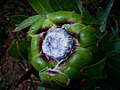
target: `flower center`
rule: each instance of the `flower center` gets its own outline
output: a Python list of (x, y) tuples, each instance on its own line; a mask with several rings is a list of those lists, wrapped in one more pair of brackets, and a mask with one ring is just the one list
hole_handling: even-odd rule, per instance
[(53, 28), (49, 30), (48, 30), (47, 34), (44, 40), (43, 39), (42, 47), (43, 53), (49, 58), (51, 58), (55, 60), (59, 61), (66, 58), (70, 53), (72, 49), (73, 45), (73, 37), (70, 35), (69, 34), (66, 30), (67, 29), (61, 28)]

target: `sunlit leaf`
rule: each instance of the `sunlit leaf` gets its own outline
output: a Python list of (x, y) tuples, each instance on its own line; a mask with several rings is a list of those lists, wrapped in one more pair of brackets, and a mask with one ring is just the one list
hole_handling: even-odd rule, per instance
[(8, 52), (9, 52), (9, 56), (10, 55), (13, 57), (22, 59), (26, 59), (27, 61), (28, 57), (27, 58), (28, 54), (28, 48), (30, 45), (30, 41), (20, 40), (14, 40), (11, 47), (10, 48)]
[[(28, 1), (35, 11), (39, 14), (46, 14), (50, 12), (54, 12), (54, 11), (51, 6), (49, 2), (49, 0), (28, 0)], [(54, 3), (53, 1), (52, 3)]]
[(31, 25), (42, 17), (41, 15), (35, 15), (33, 16), (32, 16), (28, 18), (23, 21), (15, 28), (14, 32), (20, 31), (21, 30)]
[(32, 0), (28, 0), (28, 1), (35, 11), (39, 14), (45, 14), (57, 11), (62, 11), (60, 10), (68, 11), (72, 11), (79, 12), (78, 6), (77, 5), (76, 0), (33, 0), (35, 1)]

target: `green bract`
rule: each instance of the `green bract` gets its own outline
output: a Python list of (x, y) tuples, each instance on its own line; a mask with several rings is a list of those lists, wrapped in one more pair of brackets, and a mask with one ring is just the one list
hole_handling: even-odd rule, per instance
[[(99, 61), (95, 53), (99, 52), (98, 51), (98, 47), (96, 45), (97, 40), (94, 35), (95, 33), (95, 28), (90, 25), (86, 25), (82, 23), (81, 16), (81, 15), (74, 12), (66, 11), (59, 11), (57, 12), (51, 13), (45, 16), (41, 16), (37, 21), (32, 24), (28, 32), (27, 33), (28, 36), (31, 37), (31, 46), (29, 49), (29, 54), (28, 56), (29, 60), (33, 66), (39, 73), (42, 85), (52, 87), (52, 88), (58, 86), (66, 87), (72, 80), (77, 80), (75, 79), (81, 78), (82, 74), (81, 75), (80, 70), (86, 66), (92, 65), (93, 64)], [(51, 37), (45, 40), (50, 39), (48, 43), (46, 40), (46, 42), (48, 45), (48, 47), (44, 49), (47, 50), (52, 53), (56, 52), (59, 58), (59, 53), (63, 54), (61, 53), (66, 50), (67, 54), (64, 58), (60, 57), (62, 59), (54, 58), (57, 57), (57, 56), (46, 54), (48, 52), (43, 51), (43, 42), (47, 36)], [(60, 30), (62, 30), (65, 35), (61, 34), (61, 37), (57, 37), (60, 36), (59, 31)], [(61, 47), (63, 45), (64, 48), (59, 47), (59, 46), (60, 45), (56, 46), (57, 43), (60, 43)], [(67, 41), (67, 36), (68, 38), (72, 41), (68, 42)], [(72, 48), (70, 48), (68, 47), (70, 44)], [(61, 50), (58, 54), (58, 49)], [(52, 32), (56, 30), (59, 30), (57, 31), (56, 32)], [(65, 41), (67, 42), (63, 42), (63, 41)], [(68, 37), (73, 37), (71, 38)]]

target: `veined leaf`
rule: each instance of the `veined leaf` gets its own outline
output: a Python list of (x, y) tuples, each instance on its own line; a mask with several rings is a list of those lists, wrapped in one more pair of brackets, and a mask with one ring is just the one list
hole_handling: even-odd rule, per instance
[(26, 59), (27, 61), (28, 57), (28, 48), (30, 45), (30, 41), (20, 40), (14, 40), (11, 47), (10, 48), (8, 52), (11, 56), (17, 58), (22, 59)]
[[(54, 11), (51, 6), (49, 2), (49, 0), (28, 0), (28, 1), (35, 11), (39, 14), (46, 14), (50, 12), (54, 12)], [(53, 3), (54, 3), (54, 2), (53, 1)]]
[(106, 58), (104, 58), (104, 59), (97, 63), (83, 68), (82, 70), (81, 68), (81, 72), (85, 75), (91, 78), (98, 77), (100, 77), (101, 76), (104, 69)]
[(33, 16), (32, 16), (28, 18), (23, 21), (15, 28), (14, 32), (20, 31), (21, 30), (31, 25), (42, 17), (41, 15), (35, 15)]
[(62, 2), (61, 4), (60, 0), (49, 0), (49, 2), (52, 8), (56, 11), (64, 10), (62, 6)]
[(79, 12), (78, 6), (77, 5), (76, 0), (28, 0), (28, 1), (35, 11), (39, 14), (45, 14), (57, 11), (62, 11), (60, 10), (68, 11), (72, 11)]

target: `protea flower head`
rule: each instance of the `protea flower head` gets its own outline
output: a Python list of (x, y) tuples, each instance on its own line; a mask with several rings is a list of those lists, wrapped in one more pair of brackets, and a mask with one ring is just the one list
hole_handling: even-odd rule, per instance
[(42, 17), (30, 27), (30, 30), (26, 33), (32, 38), (31, 40), (31, 44), (29, 58), (31, 63), (38, 72), (39, 70), (39, 74), (41, 81), (42, 85), (54, 87), (55, 86), (53, 85), (66, 87), (72, 80), (75, 80), (81, 77), (80, 69), (84, 67), (92, 64), (98, 61), (96, 56), (94, 55), (97, 51), (98, 50), (96, 44), (97, 40), (94, 35), (95, 33), (95, 28), (94, 28), (90, 25), (86, 25), (82, 23), (81, 16), (81, 15), (74, 12), (64, 11), (59, 11), (57, 12), (51, 13), (44, 17)]

